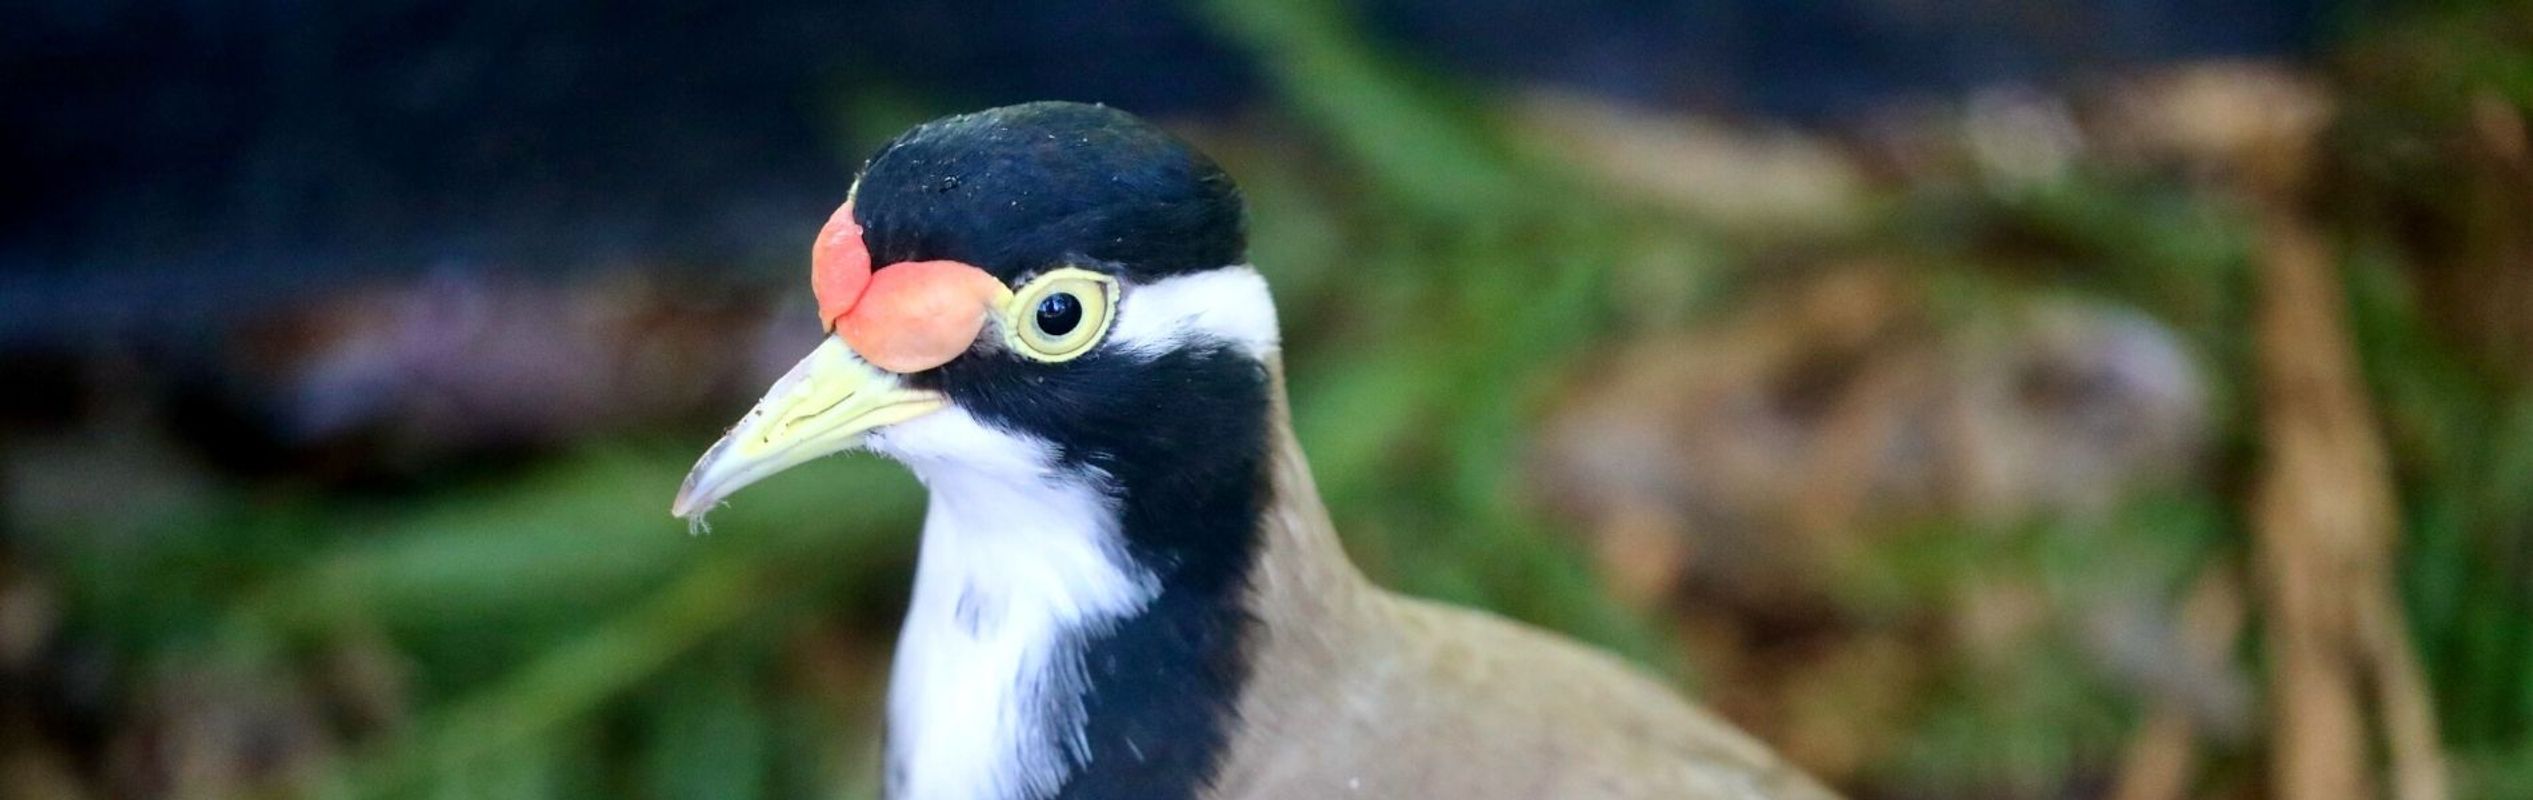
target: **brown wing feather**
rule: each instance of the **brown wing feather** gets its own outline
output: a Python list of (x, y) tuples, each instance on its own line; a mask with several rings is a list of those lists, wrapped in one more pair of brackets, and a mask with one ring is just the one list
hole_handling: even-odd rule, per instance
[(1469, 800), (1576, 798), (1580, 800), (1829, 800), (1836, 796), (1727, 723), (1688, 704), (1667, 687), (1607, 654), (1488, 614), (1392, 595), (1369, 585), (1345, 558), (1279, 407), (1275, 475), (1277, 506), (1266, 516), (1263, 554), (1252, 579), (1252, 610), (1258, 623), (1248, 643), (1253, 669), (1239, 707), (1241, 719), (1210, 798), (1221, 800), (1349, 797)]

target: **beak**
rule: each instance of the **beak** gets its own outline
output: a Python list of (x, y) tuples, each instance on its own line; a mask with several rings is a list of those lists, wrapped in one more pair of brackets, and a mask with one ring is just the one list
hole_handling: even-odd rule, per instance
[(838, 337), (831, 336), (776, 383), (749, 413), (702, 457), (686, 479), (671, 509), (676, 516), (693, 519), (745, 486), (799, 464), (860, 446), (867, 431), (922, 416), (945, 407), (949, 400), (939, 393), (904, 386), (898, 376), (869, 365)]

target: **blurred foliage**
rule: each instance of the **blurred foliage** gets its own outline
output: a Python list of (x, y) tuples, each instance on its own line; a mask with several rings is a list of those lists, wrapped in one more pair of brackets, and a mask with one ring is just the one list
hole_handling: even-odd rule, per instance
[[(30, 556), (56, 572), (74, 630), (110, 654), (118, 696), (139, 696), (173, 676), (215, 673), (323, 699), (317, 717), (355, 734), (339, 757), (316, 757), (274, 793), (353, 797), (867, 797), (876, 781), (875, 739), (885, 658), (910, 569), (921, 491), (894, 468), (867, 458), (835, 459), (753, 487), (713, 518), (722, 533), (683, 537), (664, 509), (702, 439), (600, 444), (518, 474), (454, 482), (415, 500), (346, 498), (285, 486), (199, 496), (140, 522), (38, 529), (20, 538)], [(1686, 325), (1725, 305), (1780, 242), (1739, 238), (1611, 196), (1506, 131), (1497, 111), (1377, 49), (1333, 2), (1207, 3), (1208, 19), (1255, 54), (1304, 142), (1302, 155), (1239, 139), (1218, 150), (1251, 194), (1256, 251), (1284, 302), (1296, 423), (1352, 551), (1385, 584), (1559, 628), (1685, 678), (1687, 660), (1664, 623), (1606, 599), (1578, 548), (1518, 502), (1520, 431), (1597, 347), (1631, 332)], [(2081, 608), (2142, 594), (2168, 606), (2197, 575), (2244, 559), (2238, 492), (2248, 441), (2248, 216), (2235, 200), (2174, 177), (2081, 165), (2044, 181), (1927, 183), (1878, 200), (1875, 223), (1797, 249), (1887, 253), (1969, 316), (2001, 297), (2073, 292), (2140, 307), (2186, 336), (2211, 376), (2222, 444), (2217, 476), (2134, 502), (2096, 523), (2037, 521), (2006, 531), (1939, 525), (1893, 538), (1840, 583), (1839, 611), (1865, 626), (1914, 631), (1967, 586), (2028, 582), (2045, 606)], [(2533, 797), (2533, 394), (2466, 357), (2428, 322), (2407, 247), (2355, 202), (2333, 230), (2345, 241), (2365, 365), (2392, 435), (2407, 523), (2402, 583), (2467, 797)], [(2103, 771), (2139, 715), (2134, 692), (2084, 648), (2079, 626), (2060, 620), (2005, 655), (1963, 653), (1929, 669), (1897, 747), (1863, 777), (1893, 796), (2040, 795)], [(2339, 147), (2366, 154), (2467, 124), (2469, 99), (2493, 92), (2522, 114), (2533, 102), (2525, 13), (2490, 4), (2447, 4), (2350, 52), (2437, 58), (2416, 83), (2357, 87)], [(933, 111), (914, 99), (850, 97), (859, 118), (919, 119)], [(2420, 188), (2350, 169), (2347, 189), (2403, 204)], [(2095, 564), (2151, 564), (2143, 586), (2116, 583)], [(277, 714), (256, 692), (236, 692), (248, 716)], [(2237, 763), (2257, 745), (2230, 742)]]

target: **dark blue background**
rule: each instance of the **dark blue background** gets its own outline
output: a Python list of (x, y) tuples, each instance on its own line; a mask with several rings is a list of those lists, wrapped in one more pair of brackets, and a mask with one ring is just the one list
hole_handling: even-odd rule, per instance
[[(45, 0), (14, 11), (0, 42), (0, 304), (0, 342), (182, 308), (206, 296), (255, 296), (310, 280), (459, 264), (563, 269), (628, 261), (709, 263), (787, 253), (834, 204), (855, 158), (853, 99), (877, 90), (950, 108), (1048, 97), (1104, 101), (1144, 113), (1207, 113), (1242, 107), (1262, 90), (1241, 53), (1180, 5), (1122, 0), (1071, 4), (904, 0), (854, 5), (773, 0), (732, 8), (664, 2), (553, 4), (444, 0), (335, 4), (310, 2)], [(2105, 0), (2101, 2), (1669, 0), (1385, 0), (1365, 9), (1369, 29), (1419, 62), (1484, 83), (1555, 82), (1644, 103), (1827, 124), (1898, 93), (1943, 93), (1995, 82), (2052, 82), (2104, 68), (2197, 55), (2307, 53), (2329, 24), (2318, 0)]]

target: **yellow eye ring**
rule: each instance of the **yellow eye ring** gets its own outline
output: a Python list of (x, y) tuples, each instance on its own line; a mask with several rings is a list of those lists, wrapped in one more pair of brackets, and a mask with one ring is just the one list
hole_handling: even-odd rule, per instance
[(1119, 291), (1114, 277), (1085, 269), (1065, 267), (1042, 274), (1013, 295), (1004, 312), (1005, 342), (1012, 350), (1034, 360), (1047, 363), (1065, 362), (1088, 352), (1103, 340), (1112, 324)]

